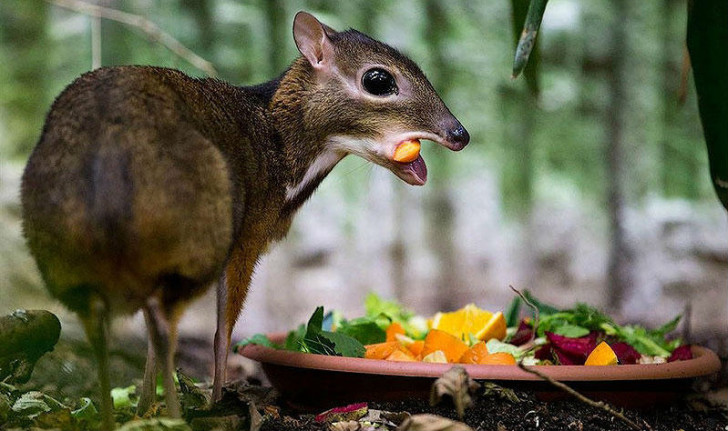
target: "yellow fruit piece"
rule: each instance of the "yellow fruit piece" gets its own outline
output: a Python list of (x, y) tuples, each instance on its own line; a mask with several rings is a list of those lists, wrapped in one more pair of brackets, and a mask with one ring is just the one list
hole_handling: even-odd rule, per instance
[(399, 143), (395, 150), (393, 158), (396, 162), (407, 163), (414, 161), (419, 155), (421, 145), (419, 140), (413, 139), (415, 140), (409, 140), (403, 141)]
[(589, 355), (585, 361), (585, 365), (593, 365), (597, 366), (602, 365), (617, 365), (618, 359), (615, 353), (611, 348), (606, 342), (602, 341)]
[(491, 317), (481, 330), (475, 333), (475, 336), (480, 340), (487, 341), (494, 338), (500, 340), (505, 339), (507, 326), (503, 313), (499, 311), (494, 314)]
[(446, 363), (448, 362), (444, 352), (440, 350), (436, 350), (436, 351), (430, 353), (422, 358), (423, 363), (424, 362), (433, 363)]
[[(499, 318), (490, 323), (495, 314), (479, 308), (474, 304), (469, 304), (464, 307), (456, 311), (444, 313), (438, 312), (434, 317), (432, 323), (432, 328), (444, 331), (462, 340), (467, 340), (470, 333), (482, 339), (479, 335), (486, 336), (490, 330), (485, 326), (490, 325), (496, 328), (499, 336), (500, 334), (500, 327)], [(506, 333), (503, 330), (503, 338)], [(503, 323), (505, 326), (505, 319)]]
[(403, 349), (398, 349), (394, 350), (391, 354), (384, 359), (390, 361), (407, 362), (413, 362), (417, 360), (408, 350), (401, 348)]

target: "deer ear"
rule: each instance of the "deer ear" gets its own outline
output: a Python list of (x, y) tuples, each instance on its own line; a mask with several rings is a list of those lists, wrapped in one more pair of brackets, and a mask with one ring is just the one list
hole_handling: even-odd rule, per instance
[(293, 35), (298, 49), (308, 60), (314, 68), (321, 68), (331, 61), (333, 56), (333, 45), (328, 35), (336, 33), (334, 30), (318, 21), (314, 16), (304, 11), (300, 11), (295, 15), (293, 26)]

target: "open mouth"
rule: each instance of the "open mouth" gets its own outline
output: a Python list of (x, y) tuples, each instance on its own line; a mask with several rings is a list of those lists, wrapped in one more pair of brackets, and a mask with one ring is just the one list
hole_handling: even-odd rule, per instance
[(398, 136), (397, 143), (394, 147), (393, 153), (389, 161), (391, 165), (390, 169), (400, 178), (411, 185), (416, 185), (420, 186), (425, 184), (427, 179), (427, 169), (426, 164), (423, 158), (419, 153), (420, 145), (420, 140), (427, 140), (432, 141), (445, 147), (452, 150), (457, 151), (461, 148), (437, 135), (430, 133), (415, 132)]

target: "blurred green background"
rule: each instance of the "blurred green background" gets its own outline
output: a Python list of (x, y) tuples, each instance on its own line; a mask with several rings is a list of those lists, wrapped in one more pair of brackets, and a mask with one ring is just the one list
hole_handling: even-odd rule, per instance
[[(711, 339), (725, 352), (728, 313), (728, 228), (725, 215), (710, 185), (707, 160), (691, 75), (684, 76), (686, 5), (685, 0), (625, 1), (551, 0), (538, 39), (539, 45), (524, 78), (510, 79), (515, 40), (522, 24), (512, 19), (528, 5), (523, 1), (250, 0), (100, 0), (92, 3), (126, 12), (151, 22), (215, 66), (220, 78), (241, 85), (259, 83), (279, 75), (298, 54), (291, 36), (292, 17), (299, 10), (307, 10), (335, 29), (356, 28), (405, 52), (420, 65), (450, 108), (471, 133), (471, 145), (459, 154), (426, 143), (422, 149), (431, 175), (425, 188), (410, 188), (382, 169), (350, 156), (338, 166), (298, 216), (289, 237), (262, 261), (236, 334), (290, 329), (321, 303), (356, 316), (369, 289), (403, 301), (422, 314), (457, 308), (470, 301), (491, 309), (503, 309), (512, 297), (509, 283), (562, 306), (586, 300), (622, 320), (661, 323), (683, 311), (695, 337)], [(62, 313), (71, 329), (76, 321), (47, 297), (20, 235), (18, 192), (20, 175), (54, 97), (75, 78), (93, 67), (93, 39), (100, 44), (100, 65), (149, 64), (178, 68), (198, 77), (206, 74), (137, 28), (102, 18), (94, 30), (94, 17), (39, 0), (1, 0), (0, 5), (0, 291), (3, 313), (18, 307), (43, 306)], [(212, 337), (211, 296), (198, 302), (183, 323), (183, 332)], [(139, 319), (117, 325), (133, 328)]]

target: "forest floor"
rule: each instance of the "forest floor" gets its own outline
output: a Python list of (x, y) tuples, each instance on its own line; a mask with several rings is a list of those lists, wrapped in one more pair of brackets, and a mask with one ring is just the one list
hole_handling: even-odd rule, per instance
[[(318, 421), (315, 414), (306, 414), (295, 411), (272, 389), (261, 384), (257, 378), (229, 386), (224, 401), (216, 405), (212, 411), (189, 404), (196, 394), (210, 394), (207, 387), (182, 395), (188, 426), (184, 423), (160, 423), (138, 421), (127, 423), (124, 430), (157, 430), (257, 429), (265, 431), (284, 430), (392, 430), (396, 429), (419, 430), (484, 430), (507, 431), (530, 430), (631, 430), (630, 426), (611, 414), (573, 399), (548, 402), (539, 400), (534, 392), (485, 389), (476, 390), (472, 395), (473, 405), (466, 409), (463, 418), (459, 419), (452, 400), (447, 396), (437, 405), (431, 406), (428, 400), (414, 399), (383, 403), (370, 400), (355, 412)], [(17, 387), (22, 391), (37, 390), (70, 406), (77, 404), (80, 397), (98, 398), (95, 368), (86, 342), (62, 339), (54, 351), (41, 358), (30, 381)], [(728, 431), (728, 387), (705, 394), (692, 393), (671, 404), (640, 410), (618, 410), (645, 430)], [(124, 343), (125, 349), (112, 351), (112, 385), (126, 388), (140, 379), (143, 365), (144, 344), (138, 340)], [(3, 415), (0, 411), (0, 429), (56, 429), (71, 431), (98, 428), (79, 420), (63, 419), (56, 423), (55, 416), (37, 416), (31, 420), (9, 420), (3, 424)], [(205, 376), (207, 368), (206, 357), (195, 359), (195, 355), (208, 355), (209, 345), (183, 339), (182, 357), (177, 361), (190, 375)], [(117, 413), (117, 422), (122, 423), (132, 419), (133, 415)], [(401, 423), (410, 416), (408, 424)]]

